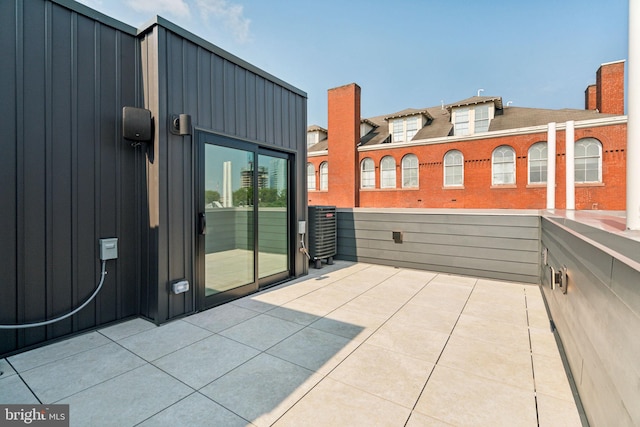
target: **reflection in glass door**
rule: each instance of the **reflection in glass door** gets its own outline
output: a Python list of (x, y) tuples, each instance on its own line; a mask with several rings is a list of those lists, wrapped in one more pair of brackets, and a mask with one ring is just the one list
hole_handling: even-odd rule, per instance
[(261, 154), (258, 157), (257, 183), (258, 189), (258, 270), (261, 287), (278, 280), (280, 275), (288, 276), (289, 268), (289, 241), (288, 226), (289, 222), (288, 207), (288, 160), (284, 158)]
[(230, 293), (243, 286), (255, 286), (254, 237), (254, 195), (253, 186), (254, 152), (205, 143), (204, 148), (204, 189), (206, 230), (205, 239), (205, 296), (208, 297), (225, 292)]

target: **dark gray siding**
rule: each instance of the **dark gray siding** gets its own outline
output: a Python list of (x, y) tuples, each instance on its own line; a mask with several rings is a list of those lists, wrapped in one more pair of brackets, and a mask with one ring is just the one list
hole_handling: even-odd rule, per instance
[(94, 290), (100, 275), (98, 238), (119, 237), (119, 259), (109, 262), (104, 287), (96, 299), (76, 316), (46, 327), (0, 332), (0, 353), (10, 352), (95, 326), (138, 314), (137, 282), (142, 279), (139, 262), (141, 234), (137, 207), (144, 162), (142, 156), (122, 141), (120, 119), (122, 106), (140, 104), (137, 70), (138, 43), (131, 29), (113, 27), (64, 7), (64, 2), (8, 0), (0, 2), (0, 48), (3, 54), (0, 64), (0, 125), (4, 133), (0, 143), (0, 173), (2, 177), (0, 191), (0, 220), (3, 224), (0, 251), (0, 324), (36, 322), (66, 313), (81, 304)]
[(640, 328), (640, 242), (628, 239), (567, 220), (557, 220), (542, 218), (542, 246), (548, 249), (548, 264), (557, 270), (563, 265), (567, 266), (569, 281), (566, 295), (558, 289), (550, 290), (548, 267), (544, 267), (541, 273), (544, 296), (562, 344), (590, 425), (599, 426), (640, 426), (640, 410), (639, 401), (640, 367), (638, 356), (640, 352), (640, 340), (637, 335)]
[[(198, 235), (194, 232), (196, 225), (196, 210), (197, 150), (195, 136), (179, 136), (169, 132), (169, 116), (183, 113), (191, 115), (194, 127), (265, 146), (283, 150), (294, 155), (293, 170), (295, 174), (295, 219), (305, 220), (306, 212), (305, 172), (306, 158), (306, 98), (305, 94), (158, 17), (157, 22), (141, 34), (143, 70), (146, 108), (150, 109), (156, 119), (156, 135), (152, 148), (148, 154), (148, 201), (152, 228), (149, 244), (150, 253), (157, 253), (157, 265), (152, 262), (149, 266), (149, 288), (142, 290), (153, 302), (142, 312), (159, 323), (195, 310), (195, 288), (184, 294), (172, 295), (167, 292), (168, 284), (175, 280), (185, 278), (194, 284), (196, 279), (194, 268)], [(305, 274), (308, 267), (300, 253), (295, 252), (295, 276)]]
[[(338, 258), (348, 260), (429, 270), (434, 271), (532, 283), (539, 283), (539, 247), (540, 219), (536, 212), (530, 215), (502, 213), (475, 213), (461, 212), (441, 213), (411, 209), (396, 210), (392, 209), (338, 209)], [(402, 231), (404, 243), (395, 243), (392, 238), (392, 231)]]

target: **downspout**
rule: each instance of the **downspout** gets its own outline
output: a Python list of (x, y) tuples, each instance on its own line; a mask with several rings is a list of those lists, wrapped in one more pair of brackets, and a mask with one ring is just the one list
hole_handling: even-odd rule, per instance
[(550, 210), (555, 209), (555, 191), (556, 183), (555, 179), (556, 175), (556, 122), (552, 122), (548, 123), (547, 140), (547, 195), (546, 193), (547, 204), (546, 208)]
[(640, 121), (640, 82), (637, 78), (640, 73), (640, 28), (637, 24), (640, 20), (640, 3), (636, 0), (629, 0), (628, 73), (628, 109), (627, 136), (626, 187), (626, 228), (630, 230), (640, 230)]
[(575, 121), (566, 121), (565, 137), (566, 153), (565, 159), (566, 161), (566, 205), (565, 209), (570, 210), (575, 210), (575, 131)]

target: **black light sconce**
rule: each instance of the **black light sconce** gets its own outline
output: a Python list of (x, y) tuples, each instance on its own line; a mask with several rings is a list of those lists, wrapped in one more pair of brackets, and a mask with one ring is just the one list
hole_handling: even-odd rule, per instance
[(177, 115), (170, 115), (170, 132), (173, 134), (183, 136), (191, 134), (191, 116), (187, 114), (181, 114)]

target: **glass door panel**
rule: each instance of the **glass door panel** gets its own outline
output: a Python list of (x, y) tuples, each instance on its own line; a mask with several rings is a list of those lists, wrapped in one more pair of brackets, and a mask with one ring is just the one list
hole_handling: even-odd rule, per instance
[(205, 241), (205, 296), (209, 297), (255, 283), (254, 240), (254, 192), (253, 188), (254, 152), (206, 143), (204, 143), (204, 189), (206, 228)]
[[(288, 226), (289, 222), (288, 201), (288, 160), (284, 158), (260, 154), (258, 158), (257, 180), (258, 192), (258, 264), (259, 280), (271, 277), (277, 280), (277, 275), (284, 273), (288, 276), (289, 268), (289, 241)], [(261, 286), (268, 284), (269, 280), (261, 280)]]

